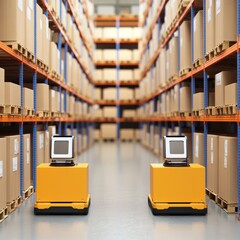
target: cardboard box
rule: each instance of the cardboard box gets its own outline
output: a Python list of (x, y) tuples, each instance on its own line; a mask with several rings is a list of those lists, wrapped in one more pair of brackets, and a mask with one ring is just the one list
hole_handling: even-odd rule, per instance
[(133, 59), (133, 51), (128, 49), (121, 49), (119, 52), (119, 61), (132, 61)]
[(37, 131), (37, 167), (40, 164), (45, 162), (44, 157), (45, 159), (44, 150), (44, 131)]
[[(37, 24), (36, 22), (37, 26), (37, 44), (36, 48), (37, 52), (37, 58), (42, 61), (43, 61), (43, 45), (44, 47), (43, 42), (43, 13), (42, 9), (38, 4), (37, 6)], [(56, 58), (56, 55), (55, 56)]]
[(5, 82), (4, 84), (5, 78), (5, 70), (1, 68), (0, 69), (0, 105), (4, 105), (5, 103)]
[[(116, 81), (117, 77), (117, 73), (116, 69), (110, 68), (104, 68), (103, 71), (103, 80), (106, 81)], [(120, 70), (119, 76), (121, 73), (121, 71), (124, 71), (122, 70)]]
[(133, 72), (133, 80), (135, 80), (139, 81), (141, 78), (141, 73), (139, 69), (134, 69)]
[(133, 31), (132, 27), (120, 27), (119, 30), (119, 39), (132, 39)]
[(136, 117), (136, 110), (134, 110), (124, 109), (123, 112), (123, 118), (132, 118)]
[(120, 129), (120, 139), (123, 140), (134, 140), (134, 129)]
[(103, 110), (103, 117), (110, 118), (116, 118), (117, 116), (117, 108), (115, 107), (104, 107)]
[(33, 90), (28, 88), (23, 88), (23, 107), (29, 109), (34, 109), (34, 101)]
[(117, 51), (114, 49), (104, 49), (103, 51), (103, 55), (102, 57), (103, 61), (117, 61)]
[(97, 61), (103, 61), (103, 50), (101, 49), (96, 49), (94, 52), (94, 60)]
[(103, 30), (103, 39), (116, 39), (117, 37), (117, 33), (116, 29), (117, 31), (116, 27), (104, 27)]
[(206, 3), (206, 17), (205, 21), (206, 23), (206, 53), (210, 52), (211, 51), (216, 47), (215, 40), (215, 0), (207, 0)]
[(219, 136), (219, 197), (220, 197), (229, 203), (238, 203), (238, 194), (237, 196), (238, 191), (237, 164), (237, 137)]
[(37, 109), (35, 110), (40, 111), (49, 111), (49, 97), (46, 96), (49, 96), (49, 86), (48, 84), (40, 83), (38, 84), (37, 85)]
[(132, 60), (135, 61), (139, 61), (140, 59), (140, 54), (139, 49), (134, 49), (132, 52), (133, 57)]
[(48, 126), (49, 136), (50, 141), (51, 141), (51, 137), (57, 135), (56, 126), (52, 125), (54, 126)]
[(96, 69), (94, 72), (94, 79), (95, 81), (99, 81), (103, 80), (103, 70), (101, 69)]
[[(50, 33), (48, 17), (46, 15), (42, 15), (42, 22), (43, 26), (42, 33), (43, 33), (42, 40), (42, 46), (44, 50), (44, 52), (42, 49), (42, 59), (44, 63), (48, 66), (49, 66), (50, 58), (49, 59), (50, 51)], [(62, 74), (63, 76), (64, 74), (64, 66), (62, 66), (63, 71)], [(62, 54), (62, 58), (64, 58), (64, 54)]]
[(97, 109), (95, 109), (94, 112), (94, 117), (97, 118), (102, 118), (103, 116), (103, 110), (99, 108)]
[(103, 89), (103, 99), (106, 100), (116, 100), (117, 96), (117, 92), (116, 88), (105, 88), (107, 89)]
[(124, 88), (120, 88), (120, 92), (119, 99), (122, 100), (133, 100), (134, 98), (134, 93), (133, 89)]
[(203, 59), (204, 55), (203, 48), (203, 10), (201, 10), (195, 15), (193, 24), (194, 23), (193, 27), (194, 35), (194, 61), (196, 61), (198, 59)]
[(207, 180), (207, 187), (208, 189), (216, 194), (218, 194), (218, 173), (219, 165), (218, 167), (219, 162), (219, 158), (218, 154), (219, 150), (218, 145), (219, 141), (219, 137), (218, 135), (214, 135), (208, 134), (207, 137)]
[(215, 46), (217, 46), (225, 41), (236, 41), (237, 39), (237, 1), (235, 0), (227, 0), (229, 1), (221, 0), (216, 0), (216, 6), (215, 4), (216, 9), (215, 16), (215, 42), (216, 42)]
[(209, 92), (208, 99), (208, 106), (215, 106), (215, 92)]
[(159, 139), (160, 141), (159, 136), (160, 135), (156, 134), (154, 136), (154, 152), (157, 154), (159, 154), (159, 149), (160, 151), (159, 146), (160, 142)]
[(188, 46), (191, 46), (191, 25), (190, 21), (185, 21), (181, 24), (180, 29), (180, 70), (181, 70), (192, 67), (191, 54), (191, 48)]
[(102, 139), (116, 139), (117, 135), (117, 128), (116, 124), (101, 124), (100, 130), (101, 128), (101, 133)]
[(122, 81), (131, 81), (133, 78), (133, 70), (123, 69), (122, 68), (119, 72), (119, 80)]
[(197, 163), (203, 166), (205, 165), (204, 162), (204, 135), (203, 133), (199, 133), (195, 132), (194, 135), (194, 147), (193, 162), (196, 163)]
[(50, 163), (50, 135), (48, 130), (45, 130), (44, 133), (44, 162), (46, 163)]
[(191, 112), (191, 88), (186, 86), (180, 88), (180, 112)]
[(97, 39), (102, 39), (103, 37), (103, 28), (101, 27), (95, 27), (94, 30), (94, 37)]
[(200, 93), (195, 93), (193, 99), (194, 101), (193, 106), (193, 110), (199, 110), (204, 109), (204, 93), (202, 92), (198, 92)]
[(225, 86), (235, 82), (237, 82), (237, 75), (236, 71), (223, 71), (215, 75), (215, 106), (224, 106), (225, 96)]
[(50, 89), (49, 92), (50, 93), (49, 96), (49, 110), (50, 112), (54, 112), (54, 113), (58, 112), (58, 103), (59, 105), (58, 98), (58, 92), (52, 89)]
[(20, 99), (20, 86), (14, 83), (9, 82), (5, 82), (5, 105), (17, 106), (21, 106)]
[(25, 6), (24, 1), (18, 0), (9, 0), (7, 1), (0, 1), (0, 22), (5, 24), (0, 24), (0, 41), (15, 42), (19, 44), (23, 47), (25, 47)]
[(237, 83), (231, 83), (233, 84), (226, 85), (225, 88), (225, 99), (224, 104), (227, 105), (237, 105)]
[(95, 140), (99, 141), (101, 139), (100, 130), (98, 129), (94, 129), (94, 140)]
[(6, 207), (7, 203), (7, 166), (6, 143), (6, 138), (0, 138), (0, 193), (1, 191), (0, 198), (0, 211), (4, 208)]
[(25, 5), (25, 46), (28, 50), (29, 51), (33, 54), (34, 54), (34, 5), (32, 0), (25, 0), (27, 1), (23, 1)]
[(24, 169), (23, 174), (24, 172), (23, 185), (23, 189), (24, 191), (28, 189), (31, 185), (31, 161), (32, 163), (31, 156), (31, 148), (32, 150), (31, 141), (31, 135), (29, 134), (24, 134), (23, 137), (23, 144), (24, 150), (23, 148)]
[(94, 100), (96, 101), (101, 100), (101, 89), (99, 88), (95, 88), (94, 91)]
[(20, 143), (20, 139), (19, 135), (15, 135), (11, 136), (6, 136), (6, 141), (7, 145), (6, 149), (7, 149), (7, 196), (7, 203), (9, 203), (16, 199), (20, 194), (20, 151), (19, 147)]
[(169, 77), (176, 76), (178, 76), (178, 51), (179, 53), (178, 48), (178, 37), (174, 37), (170, 40), (169, 45), (170, 62), (169, 69)]

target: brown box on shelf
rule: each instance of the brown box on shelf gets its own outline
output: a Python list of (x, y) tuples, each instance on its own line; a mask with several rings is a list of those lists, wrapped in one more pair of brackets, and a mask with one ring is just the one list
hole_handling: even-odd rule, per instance
[(94, 79), (95, 81), (99, 81), (103, 80), (103, 70), (101, 69), (96, 69), (94, 72)]
[(220, 197), (229, 203), (238, 203), (238, 198), (237, 194), (238, 190), (237, 165), (237, 137), (219, 136), (219, 190), (219, 197)]
[(51, 137), (55, 135), (57, 135), (56, 126), (52, 125), (53, 126), (48, 126), (49, 136), (50, 141), (51, 141)]
[(133, 100), (134, 98), (134, 93), (133, 89), (125, 88), (120, 88), (119, 100)]
[(37, 6), (37, 24), (36, 22), (37, 26), (36, 25), (37, 33), (37, 49), (36, 47), (37, 51), (37, 56), (36, 56), (39, 60), (43, 61), (43, 13), (42, 9), (38, 4)]
[(139, 81), (141, 77), (141, 73), (139, 69), (134, 69), (133, 72), (133, 80), (135, 80)]
[(119, 30), (119, 39), (132, 39), (133, 33), (133, 28), (131, 27), (120, 27)]
[(159, 139), (160, 141), (159, 136), (160, 135), (156, 134), (154, 136), (154, 152), (157, 154), (159, 154), (160, 149), (159, 148)]
[(24, 94), (23, 101), (23, 107), (29, 109), (34, 109), (34, 105), (33, 100), (34, 102), (33, 95), (33, 90), (28, 88), (23, 88), (23, 96)]
[(94, 60), (97, 61), (103, 61), (103, 50), (101, 49), (96, 49), (94, 53)]
[(237, 72), (235, 71), (223, 71), (215, 75), (215, 106), (224, 106), (225, 94), (225, 86), (235, 82), (237, 81)]
[(198, 59), (203, 59), (204, 55), (203, 48), (203, 10), (200, 10), (196, 15), (194, 18), (194, 53), (194, 61), (196, 61)]
[(100, 130), (98, 129), (94, 129), (94, 140), (98, 140), (99, 141), (101, 139)]
[(180, 29), (180, 70), (191, 68), (192, 64), (191, 57), (191, 47), (190, 49), (191, 43), (191, 25), (190, 21), (185, 21), (181, 24)]
[(1, 68), (0, 69), (0, 105), (4, 105), (5, 103), (5, 81), (4, 83), (5, 79), (5, 70)]
[(0, 26), (0, 41), (15, 42), (19, 44), (23, 47), (25, 47), (25, 6), (24, 1), (14, 0), (9, 0), (7, 1), (0, 1), (0, 22), (2, 23)]
[(225, 102), (224, 100), (225, 105), (237, 105), (237, 83), (231, 83), (233, 84), (226, 85), (225, 88)]
[(132, 61), (133, 57), (133, 51), (129, 49), (121, 49), (119, 52), (119, 61)]
[(219, 165), (218, 167), (219, 159), (218, 154), (219, 150), (218, 147), (219, 141), (219, 137), (218, 135), (214, 135), (208, 134), (207, 137), (207, 180), (207, 187), (208, 189), (216, 194), (218, 194), (218, 173)]
[(206, 20), (205, 18), (206, 26), (206, 53), (210, 52), (211, 51), (215, 48), (215, 0), (207, 0), (206, 3)]
[(49, 111), (52, 112), (58, 112), (58, 92), (54, 91), (56, 90), (50, 89), (49, 92), (50, 93), (49, 96)]
[(103, 28), (101, 27), (95, 27), (94, 30), (94, 38), (98, 39), (102, 39), (103, 37)]
[[(48, 17), (46, 15), (42, 15), (43, 30), (42, 31), (43, 34), (42, 39), (42, 46), (44, 50), (42, 50), (42, 59), (45, 65), (49, 66), (50, 60), (49, 56), (50, 54), (50, 33)], [(63, 67), (62, 69), (64, 69)], [(64, 73), (63, 74), (64, 76)]]
[(117, 128), (116, 124), (101, 124), (101, 133), (102, 139), (116, 139), (117, 135)]
[(103, 99), (106, 100), (116, 100), (117, 96), (117, 92), (116, 88), (105, 88), (107, 89), (103, 89)]
[(215, 22), (215, 30), (216, 28), (215, 35), (215, 40), (216, 44), (215, 45), (217, 46), (225, 41), (237, 41), (237, 1), (235, 0), (227, 0), (229, 1), (221, 0), (217, 0), (215, 5), (216, 9)]
[(134, 129), (120, 129), (120, 139), (123, 140), (134, 140)]
[(175, 76), (177, 75), (178, 77), (178, 37), (174, 37), (170, 40), (169, 45), (170, 62), (169, 69), (169, 77)]
[(126, 118), (132, 118), (136, 117), (136, 110), (124, 109), (123, 112), (123, 117)]
[(101, 89), (99, 88), (95, 88), (94, 91), (94, 100), (96, 101), (101, 100)]
[(203, 92), (199, 92), (194, 94), (194, 99), (193, 110), (199, 110), (204, 109), (204, 94)]
[(117, 51), (114, 49), (104, 49), (103, 52), (102, 57), (103, 61), (116, 61), (117, 59)]
[(140, 59), (140, 54), (139, 49), (134, 49), (133, 52), (133, 59), (131, 60), (135, 61), (139, 61)]
[(25, 43), (27, 50), (34, 54), (34, 5), (32, 0), (25, 0), (27, 1), (23, 1), (25, 5), (25, 12), (26, 10), (25, 17)]
[(121, 69), (119, 72), (119, 80), (122, 81), (132, 81), (133, 79), (133, 70), (125, 69)]
[(215, 106), (215, 92), (209, 92), (208, 99), (208, 106)]
[(14, 83), (9, 82), (5, 82), (5, 105), (18, 106), (20, 106), (21, 105), (20, 100), (20, 86)]
[(23, 137), (24, 146), (23, 153), (24, 164), (23, 165), (24, 171), (24, 176), (23, 189), (24, 191), (28, 189), (31, 185), (31, 148), (32, 150), (31, 143), (31, 135), (29, 134), (24, 134)]
[(48, 130), (45, 130), (44, 133), (44, 161), (45, 163), (49, 163), (50, 161), (50, 135)]
[(203, 133), (199, 133), (195, 132), (194, 135), (194, 145), (193, 162), (196, 163), (197, 163), (203, 166), (204, 166), (204, 135)]
[(44, 131), (37, 131), (37, 167), (40, 164), (45, 162), (44, 157), (45, 157), (44, 152)]
[(49, 96), (49, 86), (48, 84), (40, 83), (38, 84), (37, 85), (37, 111), (49, 111), (49, 97), (46, 96)]
[(7, 199), (7, 203), (9, 203), (16, 199), (20, 194), (20, 152), (19, 148), (20, 140), (20, 136), (18, 135), (14, 135), (12, 136), (6, 136), (7, 148), (6, 146), (7, 152)]
[(103, 116), (103, 110), (100, 108), (96, 109), (94, 111), (94, 117), (98, 118), (102, 118)]
[(103, 29), (103, 33), (102, 33), (103, 35), (103, 39), (116, 39), (117, 37), (117, 28), (115, 27), (104, 27)]
[(180, 88), (180, 112), (190, 112), (191, 110), (191, 88), (187, 86), (184, 86)]
[(114, 107), (104, 107), (103, 110), (103, 117), (110, 118), (116, 118), (117, 116), (117, 109), (114, 105)]
[(103, 80), (106, 81), (116, 81), (117, 76), (117, 72), (115, 68), (114, 69), (110, 68), (104, 68), (103, 71)]
[(7, 163), (6, 146), (6, 138), (1, 137), (0, 140), (0, 193), (1, 191), (0, 198), (0, 211), (4, 208), (6, 207), (7, 203)]

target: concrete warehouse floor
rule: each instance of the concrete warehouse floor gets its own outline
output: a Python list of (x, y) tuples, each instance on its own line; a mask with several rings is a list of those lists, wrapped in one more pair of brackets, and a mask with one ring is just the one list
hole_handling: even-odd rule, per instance
[(171, 240), (181, 239), (188, 240), (219, 239), (228, 240), (240, 238), (240, 226), (235, 214), (228, 215), (221, 209), (211, 201), (209, 201), (208, 216), (153, 216), (147, 204), (147, 198), (149, 191), (149, 164), (152, 162), (158, 162), (158, 159), (145, 149), (138, 143), (97, 143), (91, 148), (82, 154), (78, 159), (79, 162), (88, 162), (90, 166), (90, 190), (92, 202), (88, 216), (34, 216), (33, 211), (33, 206), (35, 199), (34, 195), (24, 203), (0, 225), (0, 239), (6, 239), (10, 240), (15, 239), (33, 240), (42, 239), (47, 240), (51, 239), (64, 240), (84, 239), (93, 240), (125, 240), (132, 239), (141, 240), (158, 239)]

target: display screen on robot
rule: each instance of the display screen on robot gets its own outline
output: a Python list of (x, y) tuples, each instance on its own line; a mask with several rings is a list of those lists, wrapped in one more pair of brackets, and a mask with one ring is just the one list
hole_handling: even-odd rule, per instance
[(185, 136), (164, 136), (164, 157), (167, 159), (187, 159), (187, 137)]
[(72, 136), (52, 136), (51, 141), (51, 159), (72, 159), (74, 156), (74, 149), (73, 151), (74, 143), (74, 137)]

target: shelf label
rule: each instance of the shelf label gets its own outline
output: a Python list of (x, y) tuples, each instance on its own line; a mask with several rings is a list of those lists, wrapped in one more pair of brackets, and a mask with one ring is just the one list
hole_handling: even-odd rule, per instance
[(30, 164), (30, 154), (31, 153), (27, 152), (26, 157), (26, 163), (29, 164)]
[(14, 154), (18, 154), (19, 152), (19, 146), (18, 139), (14, 139)]
[(30, 152), (30, 138), (27, 138), (26, 140), (26, 144), (27, 152)]
[(29, 6), (32, 11), (34, 7), (34, 4), (33, 0), (28, 0), (28, 6)]
[(210, 22), (212, 17), (211, 16), (211, 8), (209, 8), (207, 12), (208, 19), (207, 17), (208, 20), (208, 24)]
[(224, 168), (227, 168), (228, 154), (228, 140), (225, 140), (224, 143)]
[(211, 152), (210, 161), (212, 165), (214, 162), (214, 152), (212, 150)]
[(27, 7), (27, 18), (30, 22), (31, 20), (31, 11), (29, 7)]
[(196, 139), (195, 150), (195, 157), (198, 158), (199, 156), (199, 137), (200, 136), (196, 135)]
[(23, 0), (18, 0), (18, 8), (21, 10), (19, 11), (23, 11)]
[(17, 171), (18, 167), (18, 158), (17, 157), (13, 157), (12, 160), (12, 170), (13, 172)]
[(216, 15), (218, 15), (221, 11), (221, 0), (216, 0)]
[(217, 86), (221, 86), (222, 78), (222, 77), (221, 73), (218, 73), (215, 77), (215, 85)]
[(1, 159), (0, 164), (0, 177), (3, 177), (3, 161)]

